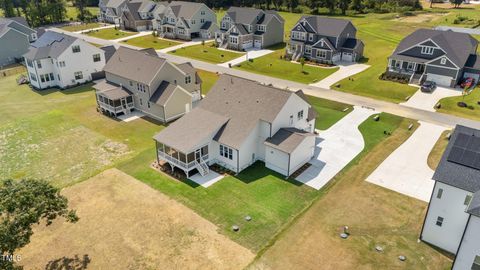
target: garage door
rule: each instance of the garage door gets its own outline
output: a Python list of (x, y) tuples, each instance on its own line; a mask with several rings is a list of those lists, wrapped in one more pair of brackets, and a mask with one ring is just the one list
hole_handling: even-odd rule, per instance
[(257, 48), (261, 48), (262, 47), (262, 43), (261, 40), (255, 40), (254, 43), (254, 47)]
[(436, 83), (437, 85), (450, 87), (451, 86), (451, 82), (453, 78), (448, 76), (444, 76), (435, 74), (429, 74), (431, 73), (427, 74), (427, 81), (432, 81)]
[(338, 54), (334, 54), (332, 57), (332, 61), (335, 62), (339, 61), (341, 57), (341, 55), (339, 52)]
[(247, 49), (252, 47), (253, 46), (252, 41), (247, 41), (243, 43), (243, 49)]
[(347, 61), (352, 62), (353, 60), (353, 54), (351, 53), (344, 53), (346, 52), (342, 53), (342, 59), (343, 61)]

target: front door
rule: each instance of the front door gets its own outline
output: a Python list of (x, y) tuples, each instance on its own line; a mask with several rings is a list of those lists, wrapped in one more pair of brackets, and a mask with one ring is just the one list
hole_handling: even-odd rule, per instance
[(198, 162), (200, 162), (201, 158), (201, 150), (199, 149), (198, 148), (195, 152), (195, 160)]

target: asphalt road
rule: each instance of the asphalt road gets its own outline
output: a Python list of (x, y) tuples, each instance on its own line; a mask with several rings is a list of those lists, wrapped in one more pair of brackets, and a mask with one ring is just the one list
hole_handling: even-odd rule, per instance
[[(393, 103), (333, 90), (311, 86), (300, 83), (267, 76), (221, 66), (193, 59), (158, 52), (159, 56), (163, 57), (172, 62), (176, 63), (191, 62), (194, 67), (198, 69), (202, 69), (207, 71), (227, 74), (257, 81), (266, 84), (271, 84), (275, 87), (294, 91), (302, 89), (306, 94), (322, 98), (364, 107), (370, 108), (380, 112), (386, 112), (404, 117), (436, 124), (445, 126), (450, 128), (458, 124), (480, 129), (480, 122), (451, 115), (408, 107)], [(136, 49), (140, 48), (123, 43), (117, 43), (113, 41), (96, 38), (81, 34), (66, 31), (56, 28), (52, 28), (49, 30), (60, 32), (86, 40), (86, 41), (102, 45), (107, 45), (124, 46)]]

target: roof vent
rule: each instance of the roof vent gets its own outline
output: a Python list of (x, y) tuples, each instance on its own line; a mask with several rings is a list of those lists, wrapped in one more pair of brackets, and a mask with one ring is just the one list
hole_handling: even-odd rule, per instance
[(257, 103), (261, 102), (257, 99), (256, 102)]

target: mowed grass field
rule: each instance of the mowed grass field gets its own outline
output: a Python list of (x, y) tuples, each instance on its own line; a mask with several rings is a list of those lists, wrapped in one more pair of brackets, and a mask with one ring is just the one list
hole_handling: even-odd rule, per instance
[[(327, 188), (323, 190), (323, 195), (290, 227), (277, 237), (276, 241), (257, 258), (249, 269), (317, 269), (320, 264), (323, 269), (394, 269), (449, 269), (452, 261), (425, 243), (417, 241), (427, 206), (425, 203), (366, 182), (366, 178), (381, 162), (410, 136), (418, 124), (410, 132), (407, 127), (414, 121), (382, 113), (378, 123), (370, 119), (361, 124), (359, 128), (365, 139), (366, 147), (362, 153), (334, 178)], [(345, 240), (338, 236), (343, 232), (343, 226), (349, 226), (350, 237)], [(385, 250), (380, 253), (374, 250), (376, 245), (381, 245)], [(401, 262), (398, 258), (399, 254), (406, 256), (408, 260)], [(383, 135), (384, 130), (392, 132), (390, 136)]]
[(125, 31), (112, 28), (106, 28), (108, 29), (104, 29), (96, 30), (85, 33), (86, 35), (94, 37), (99, 38), (110, 40), (112, 40), (126, 37), (131, 36), (136, 34), (135, 32)]
[(159, 38), (152, 35), (145, 35), (147, 36), (143, 36), (123, 41), (121, 42), (131, 45), (144, 48), (155, 48), (153, 49), (158, 50), (162, 49), (181, 44), (182, 42)]
[(174, 51), (168, 52), (171, 54), (185, 57), (199, 60), (215, 64), (228, 62), (229, 61), (242, 56), (245, 53), (231, 51), (221, 50), (214, 47), (212, 42), (208, 42), (203, 45), (197, 45), (181, 48)]
[(61, 29), (72, 32), (80, 31), (90, 29), (97, 28), (103, 25), (99, 23), (82, 23), (80, 24), (69, 25), (67, 26), (61, 27)]
[(22, 257), (21, 265), (26, 269), (242, 269), (255, 257), (252, 252), (217, 232), (217, 227), (188, 208), (133, 178), (115, 169), (109, 169), (94, 177), (76, 185), (63, 190), (62, 194), (68, 198), (70, 207), (76, 210), (80, 220), (74, 224), (67, 223), (62, 220), (55, 220), (53, 224), (47, 227), (42, 224), (35, 227), (35, 231), (30, 243), (18, 252)]

